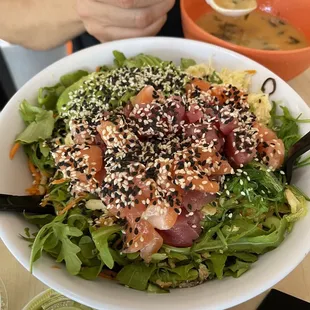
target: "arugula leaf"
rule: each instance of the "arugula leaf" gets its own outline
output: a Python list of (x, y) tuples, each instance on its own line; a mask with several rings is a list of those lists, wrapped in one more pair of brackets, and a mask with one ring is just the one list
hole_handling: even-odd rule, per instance
[(229, 269), (223, 274), (226, 276), (234, 276), (232, 277), (237, 278), (239, 277), (244, 273), (249, 270), (250, 266), (250, 264), (245, 262), (243, 262), (237, 259), (235, 263), (227, 268)]
[(24, 216), (26, 220), (30, 223), (38, 226), (39, 228), (51, 222), (55, 219), (55, 216), (51, 215), (52, 214), (38, 215), (29, 215), (25, 213), (24, 212)]
[[(257, 261), (258, 258), (257, 255), (249, 253), (243, 252), (240, 252), (231, 254), (233, 256), (240, 259), (241, 260), (249, 263), (253, 263)], [(230, 254), (229, 255), (230, 257)]]
[(176, 267), (177, 268), (171, 268), (163, 267), (156, 270), (152, 275), (150, 279), (151, 282), (157, 284), (162, 284), (168, 287), (173, 286), (171, 287), (176, 287), (181, 283), (185, 281), (189, 281), (187, 282), (193, 281), (197, 279), (199, 275), (198, 271), (195, 268), (193, 264), (188, 264), (188, 265)]
[(182, 58), (181, 59), (181, 64), (180, 66), (182, 70), (185, 70), (192, 66), (196, 65), (196, 61), (192, 59)]
[[(109, 250), (111, 254), (114, 261), (120, 266), (124, 266), (130, 263), (130, 262), (126, 256), (126, 255), (117, 250), (115, 250), (111, 248), (109, 248)], [(139, 257), (134, 258), (136, 259)], [(139, 255), (139, 252), (138, 253)]]
[(44, 157), (48, 157), (50, 154), (51, 149), (42, 141), (40, 142), (39, 143), (39, 149), (41, 153)]
[[(67, 181), (61, 184), (53, 185), (50, 184), (48, 190), (48, 201), (52, 202), (55, 207), (59, 205), (63, 207), (67, 204), (71, 197), (70, 191), (68, 190), (69, 182), (70, 181)], [(77, 210), (79, 208), (74, 208), (74, 210)]]
[(189, 272), (195, 267), (194, 264), (187, 264), (189, 265), (185, 265), (173, 268), (167, 268), (167, 270), (178, 275), (180, 277), (180, 281), (183, 281), (188, 280)]
[(122, 268), (120, 272), (117, 275), (116, 279), (122, 284), (135, 289), (143, 291), (147, 289), (147, 286), (150, 279), (156, 267), (153, 265), (148, 266), (143, 262), (139, 263), (134, 263), (126, 266)]
[(127, 258), (130, 260), (137, 260), (135, 259), (139, 258), (140, 255), (139, 252), (135, 252), (137, 253), (129, 253), (127, 254)]
[(61, 82), (66, 88), (70, 86), (81, 79), (83, 77), (88, 75), (89, 74), (87, 71), (83, 70), (77, 70), (77, 71), (63, 75), (60, 79)]
[(91, 237), (89, 236), (84, 235), (79, 241), (78, 245), (81, 250), (81, 253), (85, 258), (90, 259), (96, 257), (98, 252), (94, 243)]
[(195, 247), (197, 247), (198, 243), (201, 247), (201, 245), (209, 242), (215, 234), (220, 228), (223, 224), (224, 223), (219, 223), (219, 224), (205, 231), (196, 241), (192, 247), (192, 251), (193, 249), (195, 252)]
[(39, 113), (35, 115), (35, 120), (30, 123), (22, 133), (20, 133), (16, 139), (17, 142), (22, 142), (20, 143), (28, 144), (42, 140), (45, 140), (51, 137), (54, 127), (55, 122), (52, 111), (47, 111), (43, 110)]
[[(75, 244), (71, 241), (69, 237), (79, 237), (84, 233), (75, 227), (71, 227), (63, 223), (64, 219), (66, 218), (66, 214), (58, 216), (51, 222), (43, 226), (38, 233), (32, 246), (31, 256), (30, 261), (30, 271), (32, 272), (33, 267), (33, 263), (41, 256), (43, 249), (50, 252), (52, 254), (58, 254), (56, 262), (60, 262), (65, 260), (66, 266), (69, 272), (73, 275), (75, 275), (79, 273), (81, 266), (81, 262), (76, 254), (80, 252), (80, 248)], [(55, 249), (58, 245), (59, 243), (59, 247), (55, 252)]]
[(227, 246), (223, 245), (222, 241), (218, 240), (202, 240), (193, 244), (192, 251), (200, 253), (207, 252), (221, 252), (225, 253), (234, 252), (244, 252), (244, 251), (257, 254), (261, 254), (273, 249), (277, 247), (284, 239), (287, 226), (287, 222), (285, 218), (281, 219), (279, 227), (269, 233), (263, 233), (262, 235), (254, 236), (241, 236), (237, 241), (235, 237), (229, 238), (226, 239)]
[(81, 214), (76, 214), (76, 213), (74, 214), (70, 214), (68, 217), (68, 225), (72, 227), (76, 227), (82, 231), (87, 230), (89, 226), (88, 219), (87, 217)]
[(272, 108), (270, 112), (270, 118), (271, 116), (269, 123), (268, 122), (268, 127), (273, 130), (276, 125), (277, 119), (277, 103), (274, 101), (272, 101)]
[(294, 167), (295, 169), (304, 167), (310, 165), (310, 156), (309, 156), (301, 160), (299, 160), (299, 161), (295, 163), (295, 167)]
[(82, 250), (78, 246), (71, 241), (69, 237), (78, 237), (82, 235), (82, 231), (75, 227), (71, 227), (66, 224), (56, 222), (52, 227), (54, 233), (61, 243), (61, 250), (57, 258), (56, 262), (60, 262), (65, 261), (68, 272), (73, 275), (77, 275), (80, 271), (82, 265), (81, 261), (76, 254)]
[(120, 231), (121, 227), (117, 225), (112, 225), (114, 226), (105, 226), (91, 232), (92, 238), (98, 251), (99, 251), (99, 255), (104, 264), (111, 270), (114, 266), (114, 261), (110, 251), (109, 248), (108, 240), (110, 236)]
[(47, 224), (42, 227), (36, 236), (36, 237), (32, 246), (30, 261), (30, 272), (32, 272), (34, 262), (41, 257), (44, 245), (44, 244), (50, 235), (53, 234), (52, 227), (52, 226), (54, 222), (55, 221), (60, 219), (56, 217), (52, 222)]
[(79, 274), (81, 277), (87, 280), (95, 280), (98, 276), (100, 273), (102, 269), (104, 264), (101, 262), (102, 263), (96, 266), (88, 267), (82, 267)]
[(167, 254), (168, 256), (168, 258), (179, 261), (183, 261), (188, 259), (189, 257), (183, 254), (172, 252), (171, 252)]
[(25, 144), (24, 146), (24, 150), (29, 159), (40, 171), (44, 172), (48, 175), (50, 175), (50, 176), (54, 174), (55, 163), (54, 159), (53, 159), (48, 147), (45, 147), (41, 146), (42, 142), (40, 141), (41, 142), (37, 142), (30, 144)]
[(28, 227), (24, 228), (24, 232), (27, 237), (29, 238), (30, 236), (30, 229), (31, 228)]
[(223, 278), (223, 274), (225, 265), (227, 258), (227, 256), (222, 254), (212, 253), (212, 254), (209, 259), (211, 261), (213, 265), (213, 269), (218, 279), (222, 279)]
[(173, 252), (174, 253), (184, 254), (184, 255), (192, 253), (190, 252), (191, 248), (189, 247), (183, 248), (179, 248), (171, 246), (165, 244), (161, 247), (165, 250), (165, 252), (169, 254)]
[(213, 71), (211, 75), (209, 75), (207, 80), (212, 83), (215, 84), (222, 84), (223, 82), (223, 81), (220, 77), (216, 71)]
[(163, 253), (154, 253), (152, 256), (152, 262), (155, 262), (153, 263), (165, 260), (168, 257), (167, 254)]

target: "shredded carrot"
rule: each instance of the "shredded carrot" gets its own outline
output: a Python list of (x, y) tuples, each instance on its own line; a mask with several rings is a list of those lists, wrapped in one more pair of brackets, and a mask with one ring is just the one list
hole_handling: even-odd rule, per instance
[(68, 182), (68, 179), (62, 178), (61, 179), (55, 180), (52, 182), (50, 183), (53, 185), (58, 185), (66, 182), (67, 180)]
[(255, 74), (258, 72), (255, 70), (246, 70), (245, 72), (249, 73), (250, 74)]
[(117, 273), (111, 270), (103, 270), (99, 275), (100, 277), (112, 280), (116, 278), (117, 274)]
[(85, 198), (85, 196), (80, 196), (82, 197), (79, 197), (70, 201), (59, 213), (60, 215), (63, 214), (69, 210), (73, 207), (79, 202)]
[(27, 189), (26, 190), (27, 193), (31, 195), (39, 195), (40, 193), (38, 186), (33, 186)]
[(99, 72), (101, 67), (99, 66), (96, 67), (96, 72)]
[(38, 195), (40, 194), (40, 190), (39, 188), (41, 180), (41, 175), (40, 173), (34, 165), (29, 159), (28, 161), (28, 166), (31, 173), (34, 178), (34, 182), (33, 186), (27, 189), (26, 188), (26, 192), (30, 194), (31, 195)]
[(15, 156), (21, 145), (19, 142), (16, 142), (11, 149), (9, 154), (9, 158), (12, 160)]
[(29, 160), (28, 162), (28, 166), (30, 170), (30, 171), (35, 179), (35, 181), (39, 181), (41, 177), (39, 172), (37, 170), (33, 163)]

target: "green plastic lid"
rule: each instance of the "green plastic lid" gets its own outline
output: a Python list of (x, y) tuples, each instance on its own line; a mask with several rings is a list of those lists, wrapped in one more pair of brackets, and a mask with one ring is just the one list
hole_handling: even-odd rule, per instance
[(95, 310), (91, 308), (80, 304), (50, 289), (47, 290), (38, 295), (25, 306), (23, 310)]

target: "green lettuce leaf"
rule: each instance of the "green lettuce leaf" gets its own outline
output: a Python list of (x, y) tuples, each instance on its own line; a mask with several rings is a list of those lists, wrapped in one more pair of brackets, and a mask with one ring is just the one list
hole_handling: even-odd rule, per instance
[(140, 54), (134, 57), (128, 58), (121, 52), (117, 51), (113, 51), (113, 54), (115, 58), (114, 60), (114, 64), (119, 68), (120, 67), (126, 67), (131, 68), (135, 67), (140, 68), (146, 66), (156, 67), (167, 64), (170, 62), (166, 62), (157, 57), (150, 55)]
[(165, 293), (169, 293), (169, 291), (161, 288), (158, 286), (154, 284), (150, 283), (149, 283), (147, 288), (147, 292), (152, 293), (160, 294)]
[(114, 62), (117, 67), (123, 67), (124, 65), (125, 60), (126, 62), (126, 55), (125, 57), (124, 53), (120, 52), (115, 50), (114, 52), (113, 50), (114, 59), (115, 57)]
[(69, 73), (65, 75), (63, 75), (60, 79), (61, 82), (63, 86), (67, 88), (68, 87), (80, 80), (83, 77), (88, 75), (89, 73), (86, 71), (82, 70), (78, 70), (72, 73)]
[(66, 88), (62, 94), (58, 98), (56, 106), (58, 114), (61, 116), (63, 112), (67, 111), (70, 107), (68, 105), (69, 100), (70, 102), (69, 93), (79, 89), (81, 87), (83, 87), (85, 81), (91, 78), (92, 77), (96, 78), (96, 76), (102, 74), (102, 73), (95, 72), (85, 76), (84, 76), (81, 78), (76, 82), (70, 86)]
[(192, 59), (182, 58), (181, 59), (181, 64), (180, 66), (182, 70), (185, 70), (192, 66), (196, 65), (196, 61)]
[(25, 100), (22, 100), (24, 101), (20, 104), (19, 109), (21, 116), (25, 123), (29, 124), (35, 121), (36, 120), (36, 116), (42, 112), (43, 111), (45, 111), (41, 108), (30, 104)]
[(22, 133), (20, 133), (16, 139), (17, 142), (20, 142), (24, 144), (29, 144), (43, 140), (45, 140), (51, 137), (54, 128), (55, 122), (52, 111), (47, 111), (43, 110), (39, 113), (35, 115), (35, 120), (30, 123)]
[(60, 95), (63, 93), (66, 88), (61, 84), (59, 83), (51, 87), (43, 87), (39, 89), (38, 94), (38, 98), (37, 98), (39, 106), (43, 107), (47, 110), (55, 110), (57, 101)]

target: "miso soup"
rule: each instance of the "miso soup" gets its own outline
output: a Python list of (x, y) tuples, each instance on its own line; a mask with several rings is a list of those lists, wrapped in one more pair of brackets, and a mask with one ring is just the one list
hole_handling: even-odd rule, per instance
[(221, 39), (231, 43), (255, 49), (272, 50), (289, 50), (303, 48), (309, 46), (309, 42), (303, 33), (285, 21), (276, 17), (261, 11), (257, 10), (246, 16), (236, 18), (224, 16), (216, 12), (206, 13), (197, 20), (197, 24), (206, 31)]

